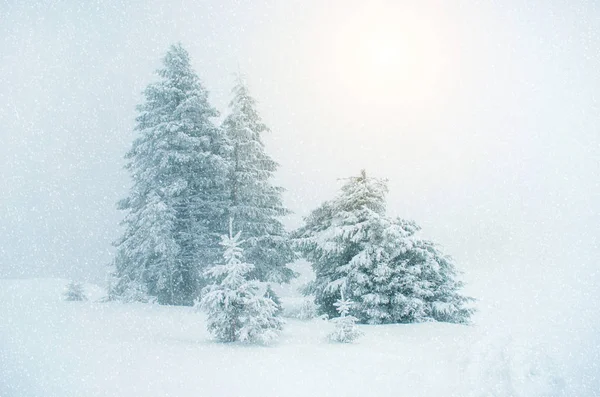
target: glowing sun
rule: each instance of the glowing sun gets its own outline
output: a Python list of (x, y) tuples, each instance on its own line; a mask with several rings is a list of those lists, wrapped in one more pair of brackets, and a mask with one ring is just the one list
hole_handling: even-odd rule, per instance
[(334, 60), (336, 77), (347, 89), (354, 89), (358, 83), (361, 87), (360, 94), (376, 96), (388, 95), (394, 92), (401, 92), (418, 100), (427, 96), (434, 95), (435, 87), (438, 76), (443, 67), (443, 59), (439, 33), (420, 15), (411, 14), (401, 10), (390, 11), (386, 9), (370, 9), (369, 14), (363, 15), (359, 13), (350, 16), (341, 24), (336, 27)]

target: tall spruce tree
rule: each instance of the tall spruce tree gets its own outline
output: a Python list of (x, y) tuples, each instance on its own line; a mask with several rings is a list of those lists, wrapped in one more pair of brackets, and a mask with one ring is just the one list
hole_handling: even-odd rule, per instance
[(443, 255), (433, 243), (414, 236), (419, 228), (414, 222), (386, 216), (387, 181), (368, 177), (363, 170), (359, 177), (350, 178), (335, 199), (324, 203), (305, 219), (307, 224), (294, 233), (302, 255), (311, 262), (317, 278), (308, 287), (306, 292), (315, 295), (315, 300), (321, 312), (332, 317), (337, 316), (335, 302), (340, 293), (355, 302), (350, 313), (364, 323), (398, 323), (434, 320), (448, 322), (467, 323), (473, 311), (469, 306), (471, 299), (458, 293), (463, 284), (457, 280), (457, 272), (451, 258)]
[(294, 272), (286, 266), (297, 258), (288, 235), (279, 219), (279, 217), (290, 213), (283, 205), (281, 196), (284, 189), (272, 185), (272, 178), (279, 165), (265, 152), (262, 134), (269, 131), (256, 110), (256, 101), (250, 95), (247, 87), (239, 76), (237, 82), (232, 91), (233, 97), (229, 105), (230, 113), (223, 122), (223, 127), (231, 144), (229, 184), (230, 200), (229, 216), (235, 220), (235, 228), (243, 232), (246, 243), (246, 257), (255, 267), (251, 276), (262, 281), (286, 282), (294, 277)]
[(200, 269), (214, 262), (219, 253), (218, 236), (224, 228), (228, 201), (226, 182), (229, 168), (227, 161), (229, 147), (223, 132), (212, 123), (211, 118), (218, 116), (218, 112), (208, 103), (208, 94), (191, 66), (188, 52), (178, 43), (170, 47), (163, 60), (163, 68), (157, 71), (161, 81), (149, 85), (144, 92), (145, 102), (139, 105), (136, 130), (139, 134), (126, 156), (127, 162), (126, 168), (131, 174), (133, 185), (127, 198), (119, 202), (118, 208), (127, 212), (124, 220), (125, 232), (122, 238), (115, 242), (117, 252), (114, 264), (115, 283), (110, 295), (114, 298), (138, 296), (142, 290), (162, 304), (190, 305), (197, 294)]

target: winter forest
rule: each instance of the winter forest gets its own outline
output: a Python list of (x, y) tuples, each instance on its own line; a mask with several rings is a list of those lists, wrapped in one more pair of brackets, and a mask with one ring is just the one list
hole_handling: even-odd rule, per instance
[(600, 396), (600, 324), (597, 310), (600, 208), (600, 110), (595, 99), (600, 63), (600, 6), (581, 1), (533, 5), (511, 0), (503, 4), (377, 1), (287, 2), (264, 1), (90, 2), (32, 0), (0, 6), (0, 113), (0, 186), (3, 192), (0, 209), (0, 397), (129, 396), (386, 396), (535, 397)]

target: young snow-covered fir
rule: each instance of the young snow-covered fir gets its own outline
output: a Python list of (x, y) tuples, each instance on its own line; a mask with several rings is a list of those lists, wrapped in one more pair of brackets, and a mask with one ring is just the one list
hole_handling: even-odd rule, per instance
[(302, 302), (299, 310), (297, 313), (296, 318), (303, 320), (310, 320), (316, 318), (318, 315), (318, 308), (315, 303), (313, 297), (306, 297)]
[(262, 281), (287, 282), (294, 277), (294, 272), (286, 266), (297, 258), (287, 232), (278, 218), (290, 212), (283, 206), (281, 195), (284, 189), (272, 185), (272, 176), (279, 166), (265, 151), (262, 135), (269, 130), (260, 117), (256, 109), (256, 102), (250, 95), (247, 87), (239, 76), (237, 83), (233, 89), (233, 98), (229, 104), (230, 112), (222, 124), (232, 148), (230, 155), (231, 169), (228, 180), (231, 204), (229, 210), (230, 217), (235, 218), (235, 229), (243, 231), (246, 243), (245, 256), (255, 267), (251, 276)]
[(86, 301), (87, 299), (83, 287), (79, 282), (71, 281), (68, 285), (66, 290), (64, 294), (65, 301)]
[(270, 284), (267, 284), (267, 285), (264, 296), (270, 299), (275, 303), (277, 307), (277, 312), (276, 310), (275, 315), (280, 315), (283, 313), (283, 309), (281, 301), (279, 297), (272, 288)]
[(230, 221), (230, 236), (223, 235), (221, 244), (224, 249), (223, 256), (225, 263), (221, 265), (217, 265), (207, 270), (207, 274), (213, 279), (214, 283), (206, 287), (203, 292), (200, 306), (207, 311), (208, 317), (207, 321), (208, 329), (219, 341), (226, 342), (240, 341), (254, 343), (269, 343), (278, 337), (278, 331), (282, 329), (283, 322), (277, 314), (278, 306), (272, 299), (261, 295), (256, 281), (248, 280), (248, 276), (253, 269), (254, 265), (242, 262), (243, 254), (240, 238), (240, 231), (234, 237)]
[(433, 320), (466, 324), (474, 310), (468, 306), (472, 299), (461, 295), (459, 291), (463, 284), (457, 280), (457, 271), (451, 259), (441, 253), (432, 242), (417, 238), (414, 234), (420, 229), (414, 222), (387, 217), (385, 197), (387, 192), (387, 181), (368, 177), (363, 170), (359, 177), (350, 178), (335, 199), (326, 202), (316, 209), (305, 219), (306, 225), (296, 231), (295, 236), (300, 252), (311, 263), (316, 274), (316, 279), (308, 285), (305, 292), (313, 295), (321, 313), (326, 314), (331, 318), (338, 315), (335, 303), (342, 289), (347, 293), (347, 298), (355, 302), (349, 311), (362, 322), (374, 324), (416, 322)]
[(226, 182), (228, 171), (227, 157), (229, 148), (225, 135), (210, 120), (219, 114), (208, 102), (207, 93), (191, 66), (188, 53), (180, 44), (171, 46), (163, 60), (164, 66), (158, 72), (161, 81), (149, 85), (144, 92), (145, 102), (139, 106), (136, 130), (139, 134), (126, 156), (128, 162), (126, 166), (134, 180), (129, 196), (119, 203), (119, 208), (126, 212), (124, 234), (115, 244), (117, 251), (114, 263), (114, 282), (110, 296), (115, 299), (146, 299), (146, 295), (162, 304), (191, 305), (198, 291), (199, 275), (202, 269), (216, 260), (219, 252), (218, 237), (224, 231), (228, 196)]
[(352, 342), (362, 335), (362, 333), (356, 325), (357, 319), (356, 317), (349, 315), (350, 309), (353, 303), (352, 301), (343, 298), (343, 290), (341, 290), (342, 298), (333, 303), (340, 316), (329, 320), (334, 323), (335, 327), (332, 333), (328, 334), (331, 341), (343, 343), (350, 343)]

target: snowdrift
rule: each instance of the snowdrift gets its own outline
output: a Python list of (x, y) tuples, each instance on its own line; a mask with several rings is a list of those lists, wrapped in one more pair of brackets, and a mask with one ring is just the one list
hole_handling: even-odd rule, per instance
[(258, 396), (437, 396), (565, 396), (565, 381), (555, 361), (534, 346), (511, 335), (496, 332), (491, 328), (434, 323), (376, 326), (360, 326), (365, 335), (354, 344), (331, 344), (325, 338), (332, 325), (320, 319), (305, 321), (289, 318), (281, 339), (269, 347), (215, 343), (206, 331), (204, 315), (196, 312), (192, 308), (137, 304), (101, 303), (102, 290), (92, 285), (85, 286), (90, 302), (65, 302), (61, 295), (68, 280), (0, 280), (0, 397), (129, 396)]

